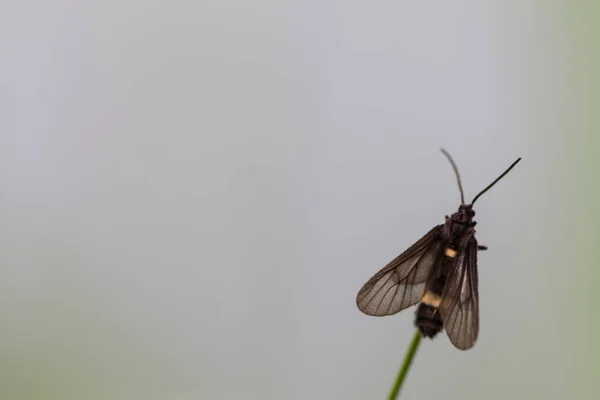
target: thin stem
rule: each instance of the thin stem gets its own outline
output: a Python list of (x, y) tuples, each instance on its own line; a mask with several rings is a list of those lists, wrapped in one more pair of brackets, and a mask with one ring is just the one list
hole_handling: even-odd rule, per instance
[(414, 335), (400, 370), (398, 374), (393, 387), (388, 397), (388, 400), (395, 400), (397, 397), (402, 386), (411, 364), (415, 354), (417, 350), (421, 340), (421, 334), (419, 330), (417, 330)]

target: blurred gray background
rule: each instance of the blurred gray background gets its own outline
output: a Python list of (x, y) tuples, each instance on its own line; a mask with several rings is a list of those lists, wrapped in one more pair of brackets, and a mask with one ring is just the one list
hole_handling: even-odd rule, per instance
[(591, 398), (592, 357), (572, 310), (577, 308), (590, 318), (596, 307), (576, 301), (579, 265), (573, 264), (577, 231), (577, 185), (581, 183), (579, 97), (567, 2), (448, 2), (108, 1), (4, 3), (0, 24), (1, 67), (0, 127), (0, 399), (378, 399), (386, 396), (413, 333), (413, 308), (390, 318), (366, 317), (355, 306), (356, 293), (368, 278), (458, 207), (460, 199), (452, 169), (439, 150), (443, 146), (453, 155), (461, 171), (468, 202), (520, 155), (524, 161), (477, 203), (478, 240), (491, 249), (479, 256), (481, 331), (476, 347), (464, 353), (454, 348), (445, 335), (423, 342), (400, 398), (459, 399)]

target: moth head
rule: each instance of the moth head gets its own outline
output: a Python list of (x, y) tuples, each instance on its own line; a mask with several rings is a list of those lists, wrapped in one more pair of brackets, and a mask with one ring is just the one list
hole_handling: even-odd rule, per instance
[(464, 204), (460, 205), (457, 213), (458, 215), (458, 220), (465, 223), (470, 222), (470, 221), (475, 215), (472, 204)]

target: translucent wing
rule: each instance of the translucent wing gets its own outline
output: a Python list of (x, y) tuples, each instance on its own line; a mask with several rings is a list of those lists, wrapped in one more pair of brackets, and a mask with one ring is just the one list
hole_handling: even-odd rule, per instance
[(439, 266), (442, 258), (443, 242), (441, 235), (442, 225), (438, 225), (430, 231), (417, 242), (391, 262), (370, 279), (360, 290), (357, 296), (357, 306), (365, 314), (375, 316), (391, 315), (419, 302), (424, 294), (427, 282), (435, 266)]
[(479, 326), (478, 291), (477, 258), (477, 240), (471, 235), (465, 239), (459, 249), (453, 268), (447, 278), (439, 308), (440, 313), (448, 336), (453, 345), (459, 349), (465, 350), (471, 348), (477, 339)]

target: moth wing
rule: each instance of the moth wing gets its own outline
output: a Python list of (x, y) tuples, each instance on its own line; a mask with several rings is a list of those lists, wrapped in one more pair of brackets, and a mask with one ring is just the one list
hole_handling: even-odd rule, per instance
[(475, 343), (477, 339), (479, 328), (478, 285), (477, 256), (477, 239), (472, 235), (464, 240), (460, 247), (452, 269), (446, 280), (439, 309), (447, 334), (453, 345), (459, 349), (464, 350), (471, 348)]
[(359, 309), (367, 315), (376, 316), (392, 315), (419, 302), (425, 293), (427, 283), (432, 275), (441, 264), (444, 245), (442, 238), (442, 225), (438, 225), (431, 230), (404, 252), (393, 260), (365, 283), (358, 293), (356, 301)]

